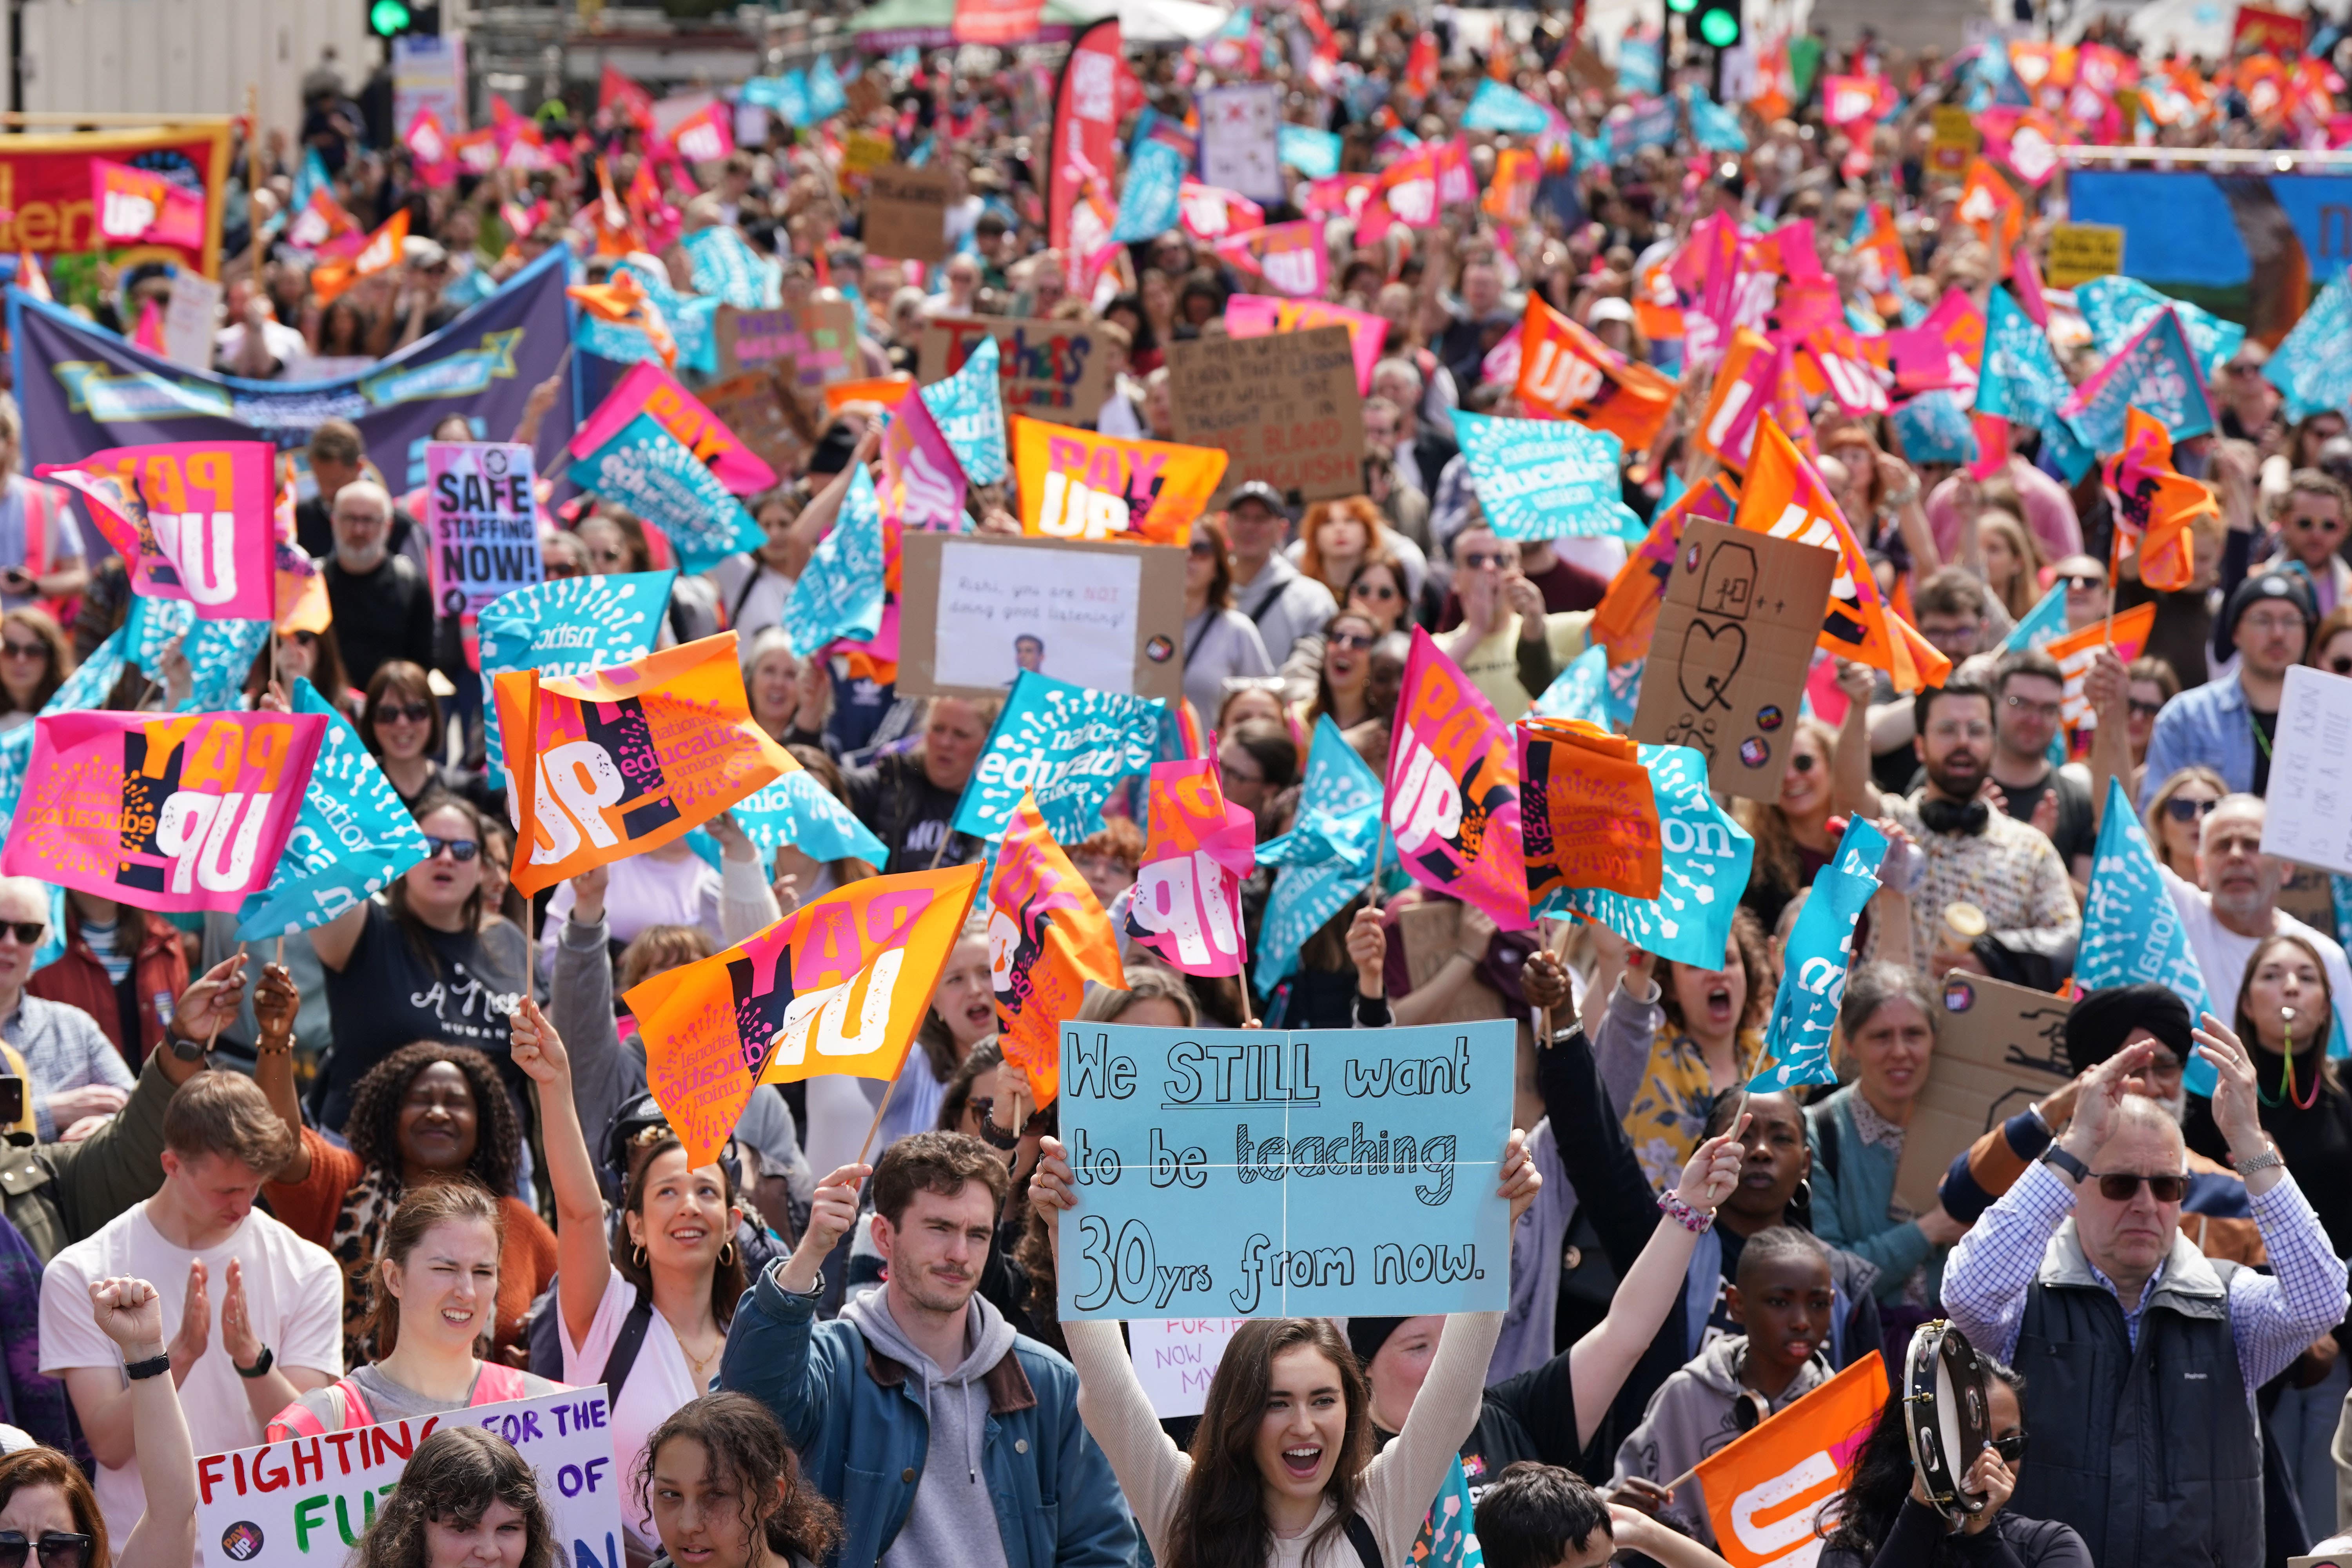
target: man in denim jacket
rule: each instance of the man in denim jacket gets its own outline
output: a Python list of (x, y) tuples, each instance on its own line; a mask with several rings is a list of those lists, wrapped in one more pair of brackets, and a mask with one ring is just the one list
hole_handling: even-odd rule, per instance
[(1076, 1413), (1076, 1377), (1067, 1360), (1018, 1333), (977, 1290), (1009, 1180), (1004, 1163), (981, 1141), (961, 1133), (922, 1132), (894, 1142), (874, 1170), (873, 1239), (888, 1264), (887, 1283), (850, 1300), (836, 1321), (816, 1322), (824, 1259), (856, 1221), (864, 1164), (835, 1170), (817, 1190), (808, 1226), (791, 1258), (771, 1265), (731, 1324), (719, 1384), (760, 1398), (775, 1412), (811, 1477), (845, 1514), (839, 1567), (1118, 1568), (1134, 1563), (1139, 1536), (1110, 1466)]

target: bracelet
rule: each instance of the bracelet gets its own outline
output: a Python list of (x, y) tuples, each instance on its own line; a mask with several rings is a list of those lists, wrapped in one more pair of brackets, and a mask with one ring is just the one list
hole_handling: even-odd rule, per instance
[(2231, 1163), (2238, 1174), (2242, 1177), (2262, 1170), (2274, 1167), (2284, 1168), (2285, 1162), (2274, 1144), (2267, 1144), (2262, 1152), (2242, 1161), (2232, 1156)]
[(1699, 1209), (1685, 1201), (1674, 1190), (1660, 1194), (1657, 1201), (1659, 1208), (1669, 1217), (1695, 1235), (1702, 1235), (1711, 1228), (1715, 1219), (1714, 1211)]
[(132, 1381), (142, 1380), (163, 1374), (169, 1372), (172, 1363), (167, 1352), (139, 1362), (126, 1363), (124, 1369), (127, 1378)]

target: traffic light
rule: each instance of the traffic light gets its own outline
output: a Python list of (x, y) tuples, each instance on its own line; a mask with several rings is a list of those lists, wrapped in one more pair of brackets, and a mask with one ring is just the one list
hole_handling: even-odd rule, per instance
[(1687, 17), (1698, 8), (1698, 0), (1666, 0), (1666, 8), (1669, 14)]
[(416, 0), (365, 0), (367, 25), (372, 36), (387, 38), (406, 35), (438, 35), (441, 30), (441, 8), (438, 3), (425, 4)]
[(1696, 10), (1695, 31), (1699, 40), (1719, 50), (1738, 45), (1743, 39), (1743, 0), (1685, 0), (1688, 7)]

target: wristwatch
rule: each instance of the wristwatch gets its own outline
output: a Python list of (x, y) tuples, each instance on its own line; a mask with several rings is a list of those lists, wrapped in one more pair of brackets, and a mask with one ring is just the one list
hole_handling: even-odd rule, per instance
[(2285, 1163), (2274, 1143), (2265, 1145), (2261, 1152), (2242, 1161), (2232, 1157), (2231, 1163), (2241, 1178), (2262, 1170), (2274, 1167), (2284, 1168)]
[(206, 1053), (206, 1046), (201, 1041), (181, 1035), (174, 1025), (166, 1025), (165, 1040), (176, 1058), (184, 1062), (194, 1062), (201, 1060)]
[(2090, 1173), (2087, 1164), (2057, 1143), (2053, 1142), (2040, 1157), (2040, 1162), (2064, 1173), (2078, 1184), (2089, 1178)]
[(269, 1373), (274, 1363), (274, 1352), (270, 1347), (264, 1345), (256, 1363), (250, 1367), (236, 1364), (232, 1360), (232, 1364), (240, 1377), (250, 1380), (264, 1377)]

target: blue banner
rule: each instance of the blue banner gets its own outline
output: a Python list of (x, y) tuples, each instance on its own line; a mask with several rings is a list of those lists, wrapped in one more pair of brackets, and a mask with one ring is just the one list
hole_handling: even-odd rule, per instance
[(1596, 921), (1640, 949), (1710, 971), (1723, 967), (1732, 917), (1748, 883), (1754, 853), (1754, 839), (1708, 795), (1705, 758), (1691, 747), (1641, 744), (1638, 760), (1652, 777), (1660, 819), (1664, 872), (1661, 897), (1649, 901), (1602, 889), (1565, 889), (1550, 895), (1532, 913), (1579, 912)]
[(1628, 33), (1620, 40), (1617, 73), (1619, 90), (1631, 95), (1650, 95), (1662, 90), (1662, 59), (1661, 38)]
[(544, 677), (570, 676), (631, 662), (650, 654), (661, 631), (675, 571), (635, 574), (595, 575), (551, 580), (505, 595), (480, 611), (478, 625), (488, 759), (497, 768), (504, 758), (497, 705), (491, 698), (491, 678), (499, 673), (535, 668)]
[[(715, 331), (715, 312), (723, 301), (718, 296), (680, 291), (671, 284), (665, 268), (654, 266), (634, 256), (619, 262), (619, 269), (628, 271), (644, 288), (676, 345), (677, 369), (715, 377), (719, 367)], [(582, 311), (581, 321), (613, 327), (590, 312)], [(583, 349), (612, 358), (593, 343), (583, 343)], [(654, 350), (650, 339), (646, 340), (647, 350)]]
[[(1369, 886), (1379, 843), (1388, 835), (1381, 821), (1383, 783), (1349, 742), (1328, 714), (1318, 720), (1292, 828), (1257, 847), (1258, 864), (1277, 868), (1260, 929), (1255, 980), (1260, 993), (1267, 993), (1298, 967), (1304, 942)], [(1384, 861), (1392, 868), (1398, 860), (1391, 839)]]
[(984, 334), (958, 373), (919, 390), (919, 395), (971, 484), (984, 485), (1001, 482), (1007, 471), (1006, 430), (1000, 382), (1000, 349), (993, 334)]
[(1835, 1084), (1838, 1076), (1831, 1061), (1830, 1044), (1852, 959), (1852, 943), (1856, 921), (1880, 885), (1877, 872), (1889, 844), (1886, 837), (1864, 818), (1852, 817), (1832, 857), (1817, 873), (1788, 941), (1784, 964), (1765, 1034), (1769, 1064), (1748, 1086), (1752, 1091), (1770, 1092), (1809, 1084)]
[(1657, 97), (1636, 104), (1631, 115), (1610, 124), (1606, 131), (1612, 162), (1622, 162), (1643, 148), (1650, 146), (1670, 146), (1676, 138), (1678, 124), (1674, 100)]
[(1483, 416), (1462, 411), (1455, 414), (1456, 435), (1467, 462), (1482, 513), (1498, 537), (1527, 542), (1576, 536), (1603, 536), (1637, 541), (1647, 535), (1643, 523), (1622, 500), (1622, 442), (1617, 436), (1566, 420), (1535, 420)]
[(1642, 675), (1646, 660), (1634, 660), (1613, 671), (1608, 662), (1608, 649), (1597, 645), (1578, 655), (1533, 703), (1530, 711), (1537, 717), (1580, 720), (1619, 732), (1630, 728), (1637, 704)]
[(2183, 284), (2221, 308), (2256, 319), (2304, 277), (2315, 283), (2332, 280), (2345, 269), (2347, 254), (2341, 215), (2352, 205), (2352, 177), (2340, 173), (2270, 174), (2235, 168), (2228, 172), (2067, 170), (2065, 181), (2069, 216), (2073, 222), (2124, 228), (2123, 270), (2162, 289)]
[(1089, 689), (1030, 670), (1018, 674), (971, 776), (952, 821), (953, 830), (991, 841), (1000, 839), (1025, 789), (1034, 791), (1043, 822), (1059, 843), (1071, 847), (1102, 827), (1102, 805), (1120, 780), (1148, 772), (1156, 755), (1164, 704), (1155, 700)]
[(780, 846), (789, 845), (821, 863), (847, 858), (862, 860), (879, 870), (887, 859), (887, 848), (847, 807), (806, 770), (789, 772), (729, 808), (739, 825), (767, 858)]
[(2051, 348), (2046, 332), (2033, 322), (2005, 289), (1990, 290), (1985, 341), (1974, 407), (2018, 425), (2039, 428), (2051, 423), (2073, 389)]
[(2340, 273), (2316, 298), (2265, 363), (2263, 374), (2284, 394), (2284, 417), (2296, 424), (2316, 413), (2352, 407), (2352, 274)]
[(1462, 129), (1497, 132), (1526, 136), (1538, 135), (1549, 125), (1549, 114), (1543, 105), (1527, 95), (1490, 77), (1482, 77), (1460, 122)]
[[(2215, 1009), (2179, 913), (2165, 886), (2151, 845), (2122, 780), (2111, 777), (2095, 853), (2074, 971), (2077, 984), (2084, 992), (2148, 982), (2164, 984), (2188, 1004), (2193, 1020)], [(2188, 1065), (2187, 1084), (2190, 1093), (2211, 1094), (2215, 1080), (2210, 1065), (2194, 1057)]]
[(1277, 130), (1277, 160), (1310, 180), (1336, 175), (1339, 170), (1342, 140), (1339, 133), (1303, 125), (1282, 123)]
[(289, 935), (322, 925), (356, 906), (426, 857), (425, 845), (415, 821), (352, 723), (303, 678), (295, 679), (291, 697), (293, 712), (325, 716), (324, 737), (283, 854), (266, 889), (248, 897), (240, 909), (239, 941)]
[(2244, 325), (2221, 320), (2189, 301), (2171, 299), (2146, 284), (2126, 277), (2108, 275), (2075, 286), (2074, 298), (2098, 351), (2109, 356), (2120, 350), (2159, 310), (2168, 306), (2177, 313), (2207, 378), (2212, 378), (2242, 344), (2247, 334)]
[(786, 601), (782, 625), (797, 657), (811, 658), (835, 641), (866, 642), (878, 635), (885, 597), (885, 551), (878, 498), (866, 466), (853, 463), (850, 487), (835, 524), (814, 551)]
[(1958, 395), (1950, 389), (1937, 389), (1920, 394), (1890, 408), (1888, 416), (1899, 438), (1904, 458), (1913, 464), (1942, 463), (1958, 464), (1975, 461), (1978, 451), (1972, 423)]
[(692, 283), (698, 293), (715, 296), (740, 310), (775, 309), (781, 306), (782, 263), (753, 249), (739, 229), (728, 225), (716, 225), (687, 234), (681, 240), (690, 258)]
[[(240, 380), (192, 370), (148, 353), (68, 311), (10, 290), (8, 309), (15, 380), (25, 427), (18, 472), (42, 461), (69, 462), (106, 447), (205, 439), (263, 439), (285, 450), (303, 446), (322, 420), (339, 416), (358, 425), (367, 453), (399, 494), (425, 484), (424, 446), (433, 426), (452, 414), (499, 439), (517, 427), (531, 387), (556, 372), (570, 337), (564, 251), (561, 247), (527, 267), (496, 293), (441, 330), (355, 375), (307, 384)], [(570, 437), (575, 417), (570, 399), (560, 399), (541, 426), (539, 448), (551, 451)], [(84, 528), (92, 561), (112, 552), (94, 529)]]
[(571, 464), (566, 476), (582, 489), (619, 501), (664, 531), (688, 573), (703, 572), (730, 555), (761, 548), (764, 531), (695, 453), (651, 416), (639, 412), (593, 452)]
[(1188, 172), (1185, 158), (1177, 149), (1155, 139), (1140, 144), (1129, 159), (1111, 239), (1120, 243), (1148, 241), (1179, 226), (1181, 185)]

